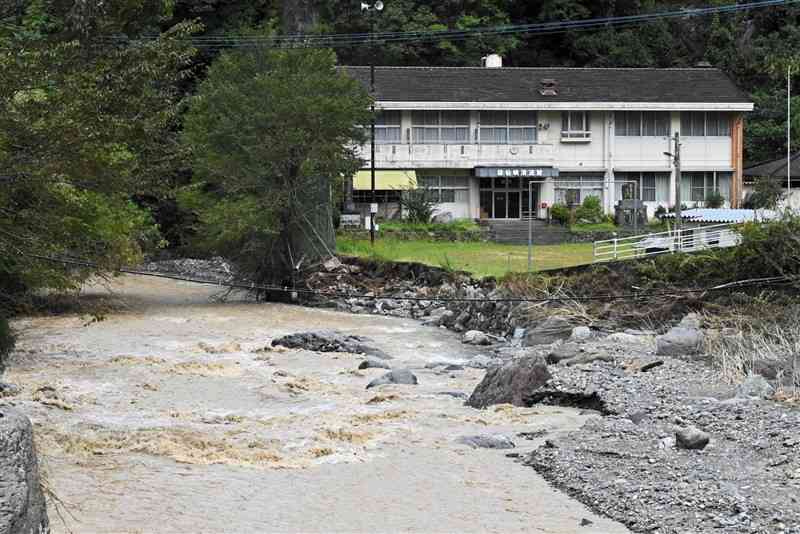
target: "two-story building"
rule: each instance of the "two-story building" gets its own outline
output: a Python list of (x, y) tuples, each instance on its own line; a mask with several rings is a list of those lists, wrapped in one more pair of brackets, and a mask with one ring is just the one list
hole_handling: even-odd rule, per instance
[[(439, 212), (449, 212), (456, 218), (493, 219), (544, 218), (553, 203), (578, 204), (589, 195), (600, 196), (605, 210), (612, 214), (615, 202), (624, 197), (642, 199), (651, 217), (658, 206), (670, 207), (676, 203), (675, 171), (670, 153), (674, 151), (673, 135), (681, 133), (682, 203), (698, 207), (715, 190), (725, 197), (727, 206), (738, 207), (742, 194), (743, 114), (754, 106), (724, 73), (714, 68), (667, 69), (503, 68), (499, 56), (489, 56), (481, 68), (421, 67), (377, 67), (375, 73), (375, 99), (380, 112), (376, 127), (375, 168), (379, 203), (396, 200), (399, 188), (419, 186), (431, 188), (440, 202)], [(370, 145), (360, 149), (367, 165), (353, 180), (357, 202), (370, 199)], [(347, 73), (370, 87), (370, 67), (343, 67)]]

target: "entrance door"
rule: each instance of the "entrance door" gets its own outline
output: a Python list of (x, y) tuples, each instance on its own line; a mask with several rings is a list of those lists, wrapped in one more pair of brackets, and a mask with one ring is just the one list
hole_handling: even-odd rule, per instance
[(521, 191), (509, 191), (508, 194), (508, 208), (507, 217), (510, 219), (520, 219), (520, 201)]
[(507, 192), (499, 192), (495, 191), (494, 194), (494, 215), (493, 215), (495, 219), (502, 219), (507, 218), (507, 211), (506, 207), (507, 197)]
[(537, 211), (537, 207), (539, 204), (539, 194), (540, 184), (532, 184), (532, 198), (533, 199), (529, 198), (529, 194), (527, 190), (522, 193), (522, 206), (523, 215), (527, 215), (532, 213), (535, 218), (538, 214)]

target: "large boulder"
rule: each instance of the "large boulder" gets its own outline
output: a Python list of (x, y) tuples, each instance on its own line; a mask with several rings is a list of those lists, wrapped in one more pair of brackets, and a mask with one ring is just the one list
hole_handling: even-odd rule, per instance
[(695, 427), (690, 426), (690, 427), (677, 430), (675, 434), (677, 448), (693, 450), (703, 449), (707, 446), (710, 440), (710, 435), (707, 433), (702, 431)]
[(369, 339), (361, 336), (344, 334), (334, 331), (320, 331), (318, 332), (306, 332), (287, 335), (272, 341), (271, 346), (281, 346), (293, 349), (299, 349), (317, 352), (345, 352), (357, 354), (364, 354), (382, 359), (393, 359), (381, 350), (366, 343)]
[(701, 353), (703, 349), (704, 335), (700, 327), (699, 318), (694, 314), (689, 314), (676, 326), (672, 328), (664, 335), (657, 336), (656, 341), (658, 355), (671, 356), (689, 356)]
[(536, 390), (544, 386), (551, 377), (544, 359), (540, 357), (526, 357), (509, 361), (502, 366), (491, 368), (477, 386), (468, 400), (467, 405), (477, 408), (483, 408), (495, 404), (511, 404), (517, 406), (527, 406), (523, 399)]
[(492, 341), (490, 337), (483, 332), (476, 330), (470, 330), (465, 333), (462, 337), (462, 343), (466, 344), (477, 345), (490, 345)]
[(560, 316), (551, 316), (542, 322), (527, 330), (523, 345), (528, 346), (543, 345), (570, 338), (572, 334), (573, 326), (567, 318)]
[(32, 426), (27, 417), (12, 409), (3, 406), (0, 410), (0, 534), (35, 534), (49, 532), (49, 524), (44, 496), (42, 491), (32, 433)]

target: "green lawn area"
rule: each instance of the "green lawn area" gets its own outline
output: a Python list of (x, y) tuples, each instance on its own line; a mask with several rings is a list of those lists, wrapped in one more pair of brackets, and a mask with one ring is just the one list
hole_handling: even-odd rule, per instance
[[(441, 242), (414, 240), (376, 239), (374, 253), (368, 240), (358, 240), (340, 236), (337, 239), (337, 249), (340, 254), (353, 256), (368, 257), (390, 261), (409, 261), (466, 271), (480, 277), (489, 276), (499, 277), (509, 272), (527, 272), (527, 245), (509, 245), (486, 242)], [(592, 243), (587, 243), (535, 246), (533, 251), (535, 271), (592, 263)]]

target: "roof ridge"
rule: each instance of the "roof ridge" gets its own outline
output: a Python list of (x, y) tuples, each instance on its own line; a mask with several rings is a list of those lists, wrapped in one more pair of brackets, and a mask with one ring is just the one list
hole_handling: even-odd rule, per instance
[[(487, 71), (510, 70), (583, 70), (604, 71), (617, 70), (640, 71), (648, 70), (667, 71), (715, 71), (722, 72), (720, 68), (714, 67), (605, 67), (534, 67), (530, 66), (520, 67), (521, 66), (497, 67), (492, 68), (477, 66), (412, 66), (376, 65), (375, 69), (401, 69), (458, 70), (472, 70)], [(339, 65), (339, 67), (348, 68), (371, 68), (371, 66), (363, 65)]]

